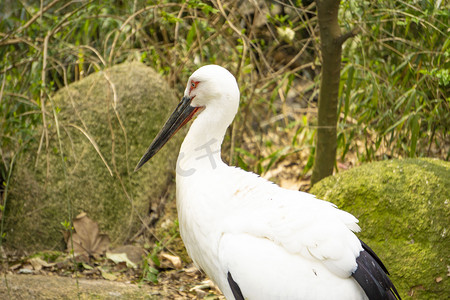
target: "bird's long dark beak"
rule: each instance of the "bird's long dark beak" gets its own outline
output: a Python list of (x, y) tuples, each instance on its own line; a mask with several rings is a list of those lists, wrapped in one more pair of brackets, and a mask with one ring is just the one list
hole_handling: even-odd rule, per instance
[(193, 98), (188, 97), (184, 96), (174, 111), (166, 122), (149, 147), (146, 152), (140, 160), (136, 167), (134, 171), (136, 172), (138, 170), (150, 159), (161, 149), (174, 134), (190, 120), (201, 107), (193, 107), (190, 105)]

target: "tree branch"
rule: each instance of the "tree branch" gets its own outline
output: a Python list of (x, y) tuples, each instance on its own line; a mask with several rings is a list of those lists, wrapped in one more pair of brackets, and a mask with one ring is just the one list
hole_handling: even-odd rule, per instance
[(336, 42), (340, 45), (341, 45), (348, 39), (355, 36), (360, 33), (361, 30), (360, 27), (356, 27), (352, 29), (352, 30), (345, 33), (339, 36), (336, 40)]

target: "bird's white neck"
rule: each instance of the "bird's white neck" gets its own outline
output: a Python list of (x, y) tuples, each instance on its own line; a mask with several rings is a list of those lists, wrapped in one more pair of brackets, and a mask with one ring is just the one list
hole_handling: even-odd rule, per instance
[(194, 171), (212, 171), (224, 165), (224, 164), (221, 158), (221, 147), (227, 127), (228, 127), (232, 120), (228, 120), (222, 116), (214, 117), (212, 113), (215, 110), (211, 108), (210, 109), (206, 108), (194, 121), (189, 130), (182, 144), (177, 164), (177, 171), (178, 175), (188, 175), (193, 174)]

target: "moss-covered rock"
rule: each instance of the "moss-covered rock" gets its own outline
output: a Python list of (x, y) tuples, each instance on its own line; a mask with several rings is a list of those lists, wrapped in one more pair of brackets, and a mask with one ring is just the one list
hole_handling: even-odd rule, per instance
[(355, 215), (359, 220), (362, 231), (359, 235), (383, 260), (391, 274), (391, 278), (404, 299), (411, 295), (413, 299), (447, 299), (450, 290), (449, 269), (450, 249), (449, 236), (450, 214), (449, 206), (450, 196), (450, 162), (430, 159), (406, 159), (372, 163), (326, 178), (315, 185), (311, 192), (320, 198), (335, 203), (338, 207)]
[[(137, 173), (132, 173), (135, 166), (166, 119), (176, 105), (178, 100), (165, 81), (152, 69), (140, 63), (125, 63), (93, 74), (57, 92), (48, 102), (47, 129), (49, 140), (48, 149), (44, 140), (39, 153), (40, 134), (36, 138), (30, 149), (21, 156), (14, 170), (6, 213), (6, 244), (11, 247), (27, 250), (60, 249), (64, 247), (61, 223), (83, 211), (92, 219), (98, 222), (101, 231), (109, 235), (113, 243), (122, 243), (131, 237), (142, 226), (140, 217), (146, 222), (152, 207), (157, 206), (169, 183), (173, 181), (175, 164), (179, 142), (173, 140), (147, 165)], [(53, 110), (57, 112), (58, 124), (53, 117)], [(96, 149), (103, 155), (104, 162)], [(174, 138), (179, 141), (182, 135)]]

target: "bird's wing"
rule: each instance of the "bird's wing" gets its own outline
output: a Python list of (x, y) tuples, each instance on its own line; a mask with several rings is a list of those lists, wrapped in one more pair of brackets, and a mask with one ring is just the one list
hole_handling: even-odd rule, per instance
[(309, 259), (298, 254), (290, 253), (283, 247), (266, 238), (256, 236), (243, 233), (227, 233), (222, 236), (218, 249), (219, 260), (222, 268), (221, 272), (227, 281), (223, 280), (219, 286), (228, 299), (347, 299), (365, 299), (364, 292), (354, 279), (337, 276), (317, 259)]
[(358, 239), (352, 231), (359, 231), (356, 218), (349, 213), (339, 210), (331, 203), (317, 199), (311, 194), (283, 189), (251, 173), (248, 173), (246, 180), (239, 180), (246, 183), (240, 185), (239, 189), (234, 192), (232, 206), (237, 207), (229, 217), (224, 229), (225, 233), (245, 233), (249, 235), (266, 239), (282, 247), (289, 253), (302, 256), (303, 258), (320, 261), (332, 272), (338, 276), (348, 278), (356, 269), (357, 265), (356, 258), (363, 249)]
[(358, 266), (352, 276), (359, 284), (362, 287), (369, 299), (387, 299), (392, 300), (401, 299), (401, 298), (398, 292), (388, 276), (389, 273), (383, 263), (371, 248), (362, 241), (361, 243), (364, 249), (356, 259)]
[[(353, 215), (338, 209), (334, 204), (317, 199), (311, 194), (283, 189), (251, 173), (239, 173), (247, 178), (234, 177), (242, 184), (234, 183), (239, 188), (235, 191), (230, 204), (235, 209), (228, 219), (224, 228), (220, 249), (225, 271), (230, 272), (232, 278), (236, 277), (236, 284), (243, 280), (246, 285), (245, 268), (239, 265), (242, 261), (253, 262), (252, 270), (258, 270), (254, 255), (269, 261), (271, 269), (280, 264), (291, 271), (286, 272), (291, 275), (277, 283), (283, 285), (296, 273), (301, 278), (316, 278), (296, 270), (294, 266), (305, 269), (312, 274), (322, 274), (321, 279), (327, 278), (323, 286), (333, 282), (333, 286), (339, 285), (343, 289), (348, 289), (343, 293), (354, 293), (356, 298), (361, 297), (361, 290), (371, 299), (391, 299), (400, 298), (388, 276), (388, 272), (380, 260), (372, 250), (355, 236), (354, 232), (359, 231), (358, 221)], [(246, 256), (238, 258), (244, 247), (252, 249)], [(307, 299), (314, 299), (317, 295), (305, 294)], [(306, 288), (311, 285), (312, 281), (307, 283)], [(271, 259), (276, 255), (280, 258)], [(350, 280), (351, 276), (357, 281)], [(320, 284), (316, 287), (320, 290)]]

